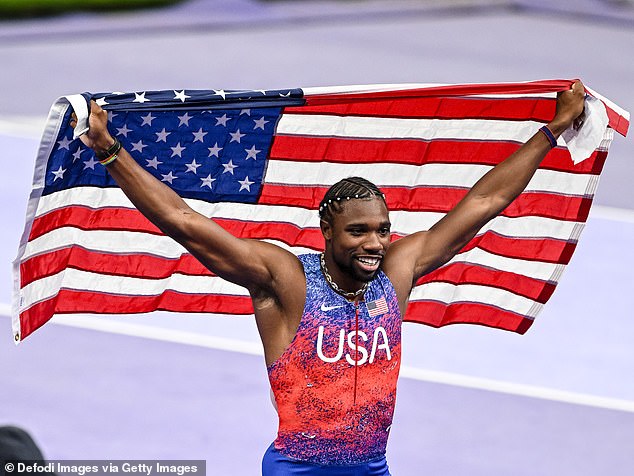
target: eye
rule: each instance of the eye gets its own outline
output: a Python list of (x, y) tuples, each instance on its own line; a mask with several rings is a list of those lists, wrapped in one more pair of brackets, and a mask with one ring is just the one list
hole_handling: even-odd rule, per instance
[(379, 234), (383, 236), (389, 235), (390, 233), (390, 228), (388, 227), (381, 227), (383, 228), (379, 229)]

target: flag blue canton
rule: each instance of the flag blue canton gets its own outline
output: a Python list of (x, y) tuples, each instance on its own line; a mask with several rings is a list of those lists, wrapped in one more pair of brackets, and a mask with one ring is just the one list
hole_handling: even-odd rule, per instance
[[(183, 197), (203, 199), (209, 201), (256, 202), (260, 192), (266, 168), (266, 162), (276, 124), (281, 114), (281, 105), (298, 103), (301, 89), (285, 92), (279, 91), (173, 91), (161, 91), (120, 95), (94, 95), (98, 103), (108, 110), (109, 130), (137, 162), (158, 179), (167, 184)], [(78, 139), (73, 141), (69, 111), (65, 116), (47, 167), (44, 195), (79, 186), (117, 187), (115, 182), (97, 160), (93, 152)]]

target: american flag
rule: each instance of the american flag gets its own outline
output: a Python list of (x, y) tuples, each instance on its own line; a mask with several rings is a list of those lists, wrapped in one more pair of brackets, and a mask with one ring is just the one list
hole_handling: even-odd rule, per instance
[(369, 317), (375, 317), (387, 313), (389, 310), (384, 296), (379, 299), (367, 302), (366, 306), (368, 310)]
[[(108, 111), (111, 131), (142, 166), (185, 198), (188, 204), (238, 236), (271, 241), (298, 254), (323, 249), (316, 208), (329, 185), (347, 176), (362, 175), (383, 188), (391, 211), (393, 239), (428, 228), (454, 206), (486, 171), (509, 155), (553, 117), (557, 91), (568, 89), (573, 82), (556, 80), (526, 83), (380, 86), (247, 91), (211, 90), (176, 90), (82, 95), (94, 99)], [(126, 314), (159, 310), (221, 314), (252, 314), (248, 291), (212, 275), (185, 250), (150, 223), (133, 206), (88, 149), (74, 135), (69, 123), (72, 108), (64, 97), (52, 106), (39, 150), (24, 231), (14, 268), (13, 328), (16, 342), (24, 338), (55, 315), (67, 313)], [(420, 280), (413, 291), (405, 320), (439, 326), (454, 323), (475, 323), (524, 333), (551, 295), (574, 250), (588, 213), (614, 130), (626, 135), (630, 115), (604, 98), (610, 122), (600, 146), (587, 160), (574, 165), (563, 141), (549, 153), (524, 193), (475, 237), (453, 260)]]

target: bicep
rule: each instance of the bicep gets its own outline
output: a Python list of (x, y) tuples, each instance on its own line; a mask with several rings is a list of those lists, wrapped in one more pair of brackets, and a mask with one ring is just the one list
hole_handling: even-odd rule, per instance
[(275, 269), (297, 258), (289, 252), (271, 244), (259, 241), (239, 238), (233, 235), (212, 220), (192, 210), (184, 210), (178, 220), (177, 232), (171, 236), (187, 249), (190, 253), (215, 274), (229, 281), (247, 288), (265, 288), (271, 286), (274, 281)]
[(475, 235), (487, 222), (490, 218), (490, 205), (484, 201), (472, 200), (461, 202), (428, 230), (411, 234), (395, 242), (390, 250), (395, 262), (392, 268), (400, 270), (398, 272), (411, 279), (411, 285), (422, 276), (441, 266), (453, 258)]

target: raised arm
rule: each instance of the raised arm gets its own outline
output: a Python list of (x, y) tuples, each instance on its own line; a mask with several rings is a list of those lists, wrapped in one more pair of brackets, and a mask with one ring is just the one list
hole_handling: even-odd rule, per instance
[[(126, 195), (139, 210), (145, 216), (163, 232), (181, 244), (204, 265), (219, 276), (248, 289), (252, 295), (260, 293), (262, 290), (278, 294), (289, 291), (280, 279), (287, 279), (296, 272), (301, 274), (301, 266), (294, 255), (274, 245), (254, 240), (238, 239), (210, 219), (194, 211), (176, 193), (137, 164), (125, 150), (121, 149), (116, 160), (107, 165), (108, 171)], [(115, 141), (107, 129), (107, 113), (92, 101), (89, 123), (91, 129), (80, 138), (86, 145), (98, 153), (109, 148)]]
[[(545, 133), (538, 131), (524, 145), (482, 177), (458, 204), (428, 231), (415, 233), (395, 242), (390, 248), (384, 264), (384, 269), (388, 275), (400, 284), (401, 296), (409, 294), (412, 285), (417, 279), (447, 262), (467, 244), (485, 224), (505, 209), (524, 189), (530, 181), (542, 160), (551, 148), (551, 144)], [(547, 125), (555, 139), (563, 133), (583, 111), (585, 94), (583, 84), (577, 80), (570, 90), (558, 94), (555, 118)]]

